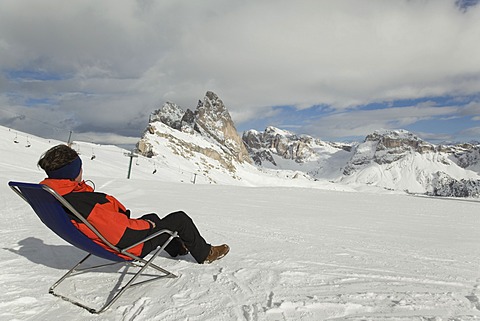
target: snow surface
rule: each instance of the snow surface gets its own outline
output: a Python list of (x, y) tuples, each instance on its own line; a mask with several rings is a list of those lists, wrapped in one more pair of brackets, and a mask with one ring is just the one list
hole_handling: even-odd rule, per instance
[[(231, 251), (225, 258), (209, 265), (195, 264), (191, 256), (173, 259), (163, 255), (155, 262), (180, 276), (176, 279), (161, 280), (128, 290), (109, 310), (97, 316), (49, 294), (48, 288), (85, 254), (63, 241), (41, 223), (27, 204), (14, 194), (7, 185), (8, 180), (39, 182), (45, 175), (36, 166), (39, 155), (58, 142), (28, 136), (32, 147), (25, 147), (26, 134), (20, 134), (18, 144), (12, 143), (16, 133), (0, 126), (0, 220), (1, 228), (0, 320), (292, 320), (480, 320), (480, 261), (479, 204), (478, 200), (417, 197), (389, 192), (360, 192), (325, 184), (320, 188), (308, 188), (311, 181), (285, 180), (282, 187), (278, 176), (271, 179), (250, 177), (248, 183), (231, 181), (229, 185), (211, 184), (191, 184), (192, 174), (170, 167), (164, 168), (141, 157), (134, 161), (131, 180), (126, 180), (129, 158), (118, 147), (81, 143), (75, 144), (84, 162), (84, 178), (93, 180), (97, 190), (114, 195), (138, 216), (153, 211), (162, 215), (181, 209), (189, 213), (206, 239), (213, 244), (229, 243)], [(98, 273), (69, 281), (59, 290), (72, 291), (76, 297), (100, 306), (112, 286), (123, 280), (123, 271), (111, 268)], [(289, 187), (288, 183), (295, 183), (298, 187)]]

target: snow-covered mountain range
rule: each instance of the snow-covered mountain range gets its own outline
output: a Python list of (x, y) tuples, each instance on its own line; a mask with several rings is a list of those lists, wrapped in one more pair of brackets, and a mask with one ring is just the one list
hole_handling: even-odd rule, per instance
[(137, 145), (138, 153), (154, 159), (162, 159), (162, 155), (173, 153), (178, 156), (178, 165), (185, 161), (195, 163), (195, 170), (211, 182), (216, 182), (211, 172), (222, 173), (226, 179), (242, 180), (253, 173), (257, 174), (274, 171), (277, 175), (294, 177), (321, 183), (332, 182), (336, 184), (353, 186), (366, 185), (392, 190), (441, 196), (468, 197), (478, 197), (480, 193), (480, 144), (433, 145), (404, 130), (379, 130), (369, 135), (360, 143), (342, 143), (328, 142), (306, 135), (300, 135), (274, 127), (267, 127), (264, 132), (253, 130), (246, 131), (240, 137), (223, 101), (214, 92), (207, 92), (203, 100), (199, 100), (196, 110), (184, 110), (176, 104), (168, 102), (151, 114), (146, 130)]

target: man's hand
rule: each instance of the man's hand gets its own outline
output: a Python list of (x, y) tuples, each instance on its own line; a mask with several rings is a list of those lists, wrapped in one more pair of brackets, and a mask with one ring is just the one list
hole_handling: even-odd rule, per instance
[(156, 226), (154, 222), (148, 219), (143, 219), (146, 221), (151, 224), (152, 228), (155, 228)]

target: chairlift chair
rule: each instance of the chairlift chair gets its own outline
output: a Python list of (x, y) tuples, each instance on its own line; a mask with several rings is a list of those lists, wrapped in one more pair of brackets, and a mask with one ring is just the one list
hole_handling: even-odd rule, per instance
[[(89, 253), (49, 288), (49, 293), (85, 309), (94, 314), (98, 314), (108, 309), (128, 288), (162, 278), (176, 278), (176, 275), (156, 265), (153, 261), (178, 234), (177, 232), (163, 229), (136, 243), (124, 249), (117, 248), (104, 238), (70, 203), (48, 186), (44, 185), (12, 181), (8, 183), (12, 190), (30, 205), (42, 222), (60, 237), (72, 245)], [(69, 296), (55, 292), (56, 287), (69, 277), (104, 266), (115, 264), (122, 264), (140, 269), (128, 282), (113, 295), (115, 287), (112, 291), (111, 297), (107, 298), (107, 302), (100, 308), (96, 309), (79, 302)], [(165, 233), (170, 236), (167, 241), (153, 253), (149, 260), (133, 255), (127, 251), (135, 246)], [(107, 250), (93, 241), (77, 229), (72, 223), (67, 211), (68, 211), (89, 228), (111, 251)], [(93, 255), (113, 262), (86, 268), (79, 267)], [(133, 283), (149, 267), (161, 273), (153, 278)], [(127, 260), (117, 254), (125, 255)]]

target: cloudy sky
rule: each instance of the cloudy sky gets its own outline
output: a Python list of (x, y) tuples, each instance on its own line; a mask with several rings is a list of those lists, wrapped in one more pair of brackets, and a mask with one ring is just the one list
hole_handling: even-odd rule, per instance
[(208, 90), (214, 91), (226, 104), (239, 132), (249, 129), (263, 130), (269, 125), (334, 141), (361, 140), (376, 129), (408, 129), (429, 142), (480, 140), (480, 0), (243, 0), (239, 1), (217, 0), (188, 1), (184, 0), (38, 0), (0, 0), (0, 125), (42, 136), (66, 139), (71, 129), (75, 138), (93, 142), (125, 144), (135, 142), (146, 127), (150, 113), (168, 101), (193, 110)]

